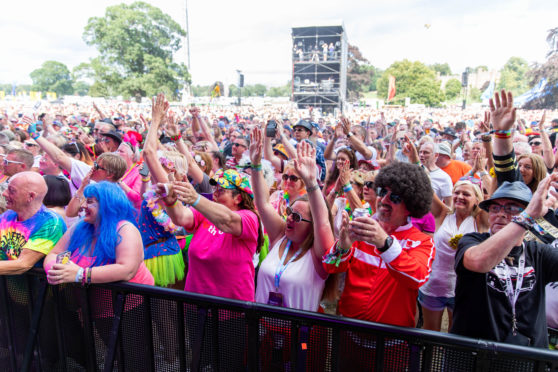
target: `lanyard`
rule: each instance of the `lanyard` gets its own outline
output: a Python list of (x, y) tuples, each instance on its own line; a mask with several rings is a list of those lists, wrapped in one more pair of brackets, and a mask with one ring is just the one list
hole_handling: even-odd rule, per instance
[(513, 335), (516, 335), (517, 330), (516, 309), (516, 303), (520, 293), (522, 285), (524, 275), (525, 261), (525, 246), (526, 245), (522, 244), (522, 252), (519, 261), (518, 272), (517, 270), (516, 287), (514, 291), (513, 286), (511, 279), (510, 269), (508, 265), (505, 261), (505, 258), (502, 262), (504, 266), (505, 270), (506, 280), (506, 286), (505, 291), (511, 305), (513, 318), (512, 319), (512, 329)]
[(292, 242), (288, 239), (283, 255), (281, 259), (281, 263), (277, 266), (275, 276), (275, 285), (277, 293), (279, 290), (280, 279), (287, 266), (295, 259), (298, 257), (301, 252), (300, 247), (297, 251), (290, 259), (285, 265), (284, 262), (287, 256)]
[(135, 168), (137, 164), (135, 163), (134, 163), (121, 178), (122, 181), (134, 168)]

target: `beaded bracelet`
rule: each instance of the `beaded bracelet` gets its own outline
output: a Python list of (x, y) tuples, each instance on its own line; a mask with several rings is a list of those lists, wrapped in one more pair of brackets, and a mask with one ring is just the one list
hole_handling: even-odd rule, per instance
[(175, 136), (170, 137), (170, 140), (174, 142), (175, 142), (182, 138), (181, 134), (180, 133)]

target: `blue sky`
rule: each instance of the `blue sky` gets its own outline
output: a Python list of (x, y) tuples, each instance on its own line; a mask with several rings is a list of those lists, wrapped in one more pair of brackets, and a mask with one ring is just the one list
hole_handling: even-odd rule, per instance
[[(548, 29), (558, 26), (558, 7), (555, 0), (505, 0), (483, 1), (477, 0), (459, 1), (375, 0), (365, 1), (347, 0), (342, 2), (333, 0), (311, 1), (295, 0), (270, 1), (254, 0), (220, 1), (188, 0), (190, 39), (191, 71), (194, 84), (210, 84), (217, 80), (230, 84), (237, 81), (236, 69), (244, 71), (247, 84), (262, 83), (269, 85), (283, 85), (291, 78), (291, 27), (318, 23), (343, 21), (350, 43), (358, 46), (366, 58), (377, 67), (386, 68), (394, 61), (406, 58), (427, 63), (449, 63), (453, 71), (459, 73), (467, 66), (485, 65), (499, 70), (510, 56), (520, 56), (531, 62), (543, 62), (548, 48), (545, 40)], [(65, 63), (70, 69), (96, 55), (96, 50), (83, 43), (82, 34), (89, 17), (103, 15), (106, 7), (124, 1), (98, 0), (79, 0), (39, 1), (4, 2), (0, 16), (0, 32), (3, 36), (0, 83), (30, 83), (29, 73), (47, 60), (56, 60)], [(148, 2), (160, 8), (181, 24), (185, 24), (185, 0), (153, 0)], [(186, 51), (180, 51), (176, 57), (186, 62)]]

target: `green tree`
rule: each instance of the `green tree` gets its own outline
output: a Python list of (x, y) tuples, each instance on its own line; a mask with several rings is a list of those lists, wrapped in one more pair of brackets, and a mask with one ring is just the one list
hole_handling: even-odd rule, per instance
[(254, 96), (265, 96), (267, 92), (267, 88), (265, 85), (261, 84), (255, 84), (253, 87), (253, 92)]
[(441, 63), (436, 63), (434, 64), (429, 66), (429, 68), (436, 72), (440, 73), (441, 76), (448, 76), (452, 75), (451, 69), (448, 63), (440, 64)]
[(74, 94), (81, 96), (85, 96), (89, 94), (90, 86), (90, 85), (85, 82), (81, 81), (76, 81), (78, 82), (74, 82), (73, 89), (74, 87)]
[(378, 80), (377, 85), (378, 97), (387, 98), (388, 90), (388, 81), (390, 74), (396, 78), (396, 98), (392, 101), (397, 104), (403, 104), (405, 97), (410, 97), (412, 103), (419, 103), (431, 106), (438, 106), (444, 99), (444, 95), (440, 88), (440, 82), (436, 80), (435, 72), (422, 63), (417, 61), (413, 62), (406, 59), (394, 62), (382, 75)]
[(363, 93), (371, 90), (371, 88), (376, 88), (377, 72), (367, 59), (363, 56), (358, 47), (351, 45), (348, 46), (347, 79), (347, 92), (349, 100), (357, 100)]
[(527, 61), (519, 57), (510, 57), (500, 72), (500, 79), (497, 88), (498, 90), (505, 89), (512, 92), (515, 96), (521, 94), (528, 90), (528, 83), (526, 75), (529, 69)]
[(185, 36), (185, 31), (171, 17), (155, 7), (143, 2), (135, 2), (129, 5), (123, 4), (107, 7), (104, 17), (93, 17), (89, 19), (82, 37), (88, 45), (95, 46), (101, 55), (82, 67), (89, 69), (88, 73), (95, 81), (91, 88), (92, 92), (111, 95), (119, 94), (136, 97), (151, 96), (161, 91), (175, 98), (186, 83), (191, 80), (185, 64), (173, 62), (174, 53), (181, 47), (181, 38)]
[(447, 99), (453, 99), (459, 95), (461, 91), (462, 87), (461, 83), (462, 82), (457, 79), (454, 78), (447, 81), (445, 87), (445, 95)]
[(55, 61), (45, 61), (40, 68), (33, 70), (30, 74), (33, 84), (32, 89), (37, 91), (46, 92), (56, 92), (57, 96), (69, 95), (73, 93), (73, 83), (69, 69), (63, 63)]

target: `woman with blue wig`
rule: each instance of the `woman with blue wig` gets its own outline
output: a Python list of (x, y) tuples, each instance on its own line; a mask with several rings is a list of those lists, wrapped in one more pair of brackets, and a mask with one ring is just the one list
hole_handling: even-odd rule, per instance
[(120, 187), (113, 183), (101, 182), (86, 187), (84, 191), (85, 199), (81, 207), (84, 211), (85, 215), (82, 220), (66, 232), (57, 244), (44, 260), (44, 267), (50, 284), (58, 284), (72, 282), (76, 282), (84, 284), (124, 281), (153, 285), (153, 277), (143, 262), (143, 248), (141, 236), (136, 224), (134, 208)]

